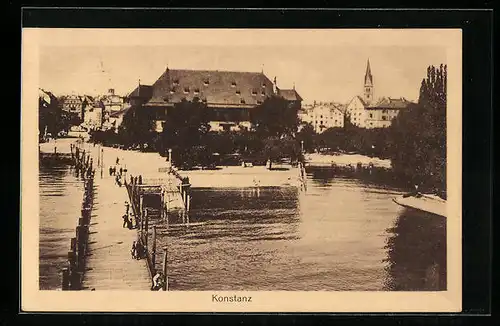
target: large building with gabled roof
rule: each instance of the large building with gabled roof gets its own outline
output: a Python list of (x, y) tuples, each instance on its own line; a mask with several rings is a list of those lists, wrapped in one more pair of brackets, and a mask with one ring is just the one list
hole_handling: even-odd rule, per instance
[(162, 123), (167, 119), (169, 109), (184, 99), (190, 101), (196, 98), (205, 103), (211, 110), (210, 125), (212, 131), (247, 130), (251, 128), (250, 117), (250, 110), (259, 105), (268, 97), (275, 95), (283, 96), (293, 106), (300, 106), (302, 99), (295, 89), (287, 90), (277, 88), (276, 78), (272, 81), (262, 72), (243, 72), (207, 70), (170, 69), (167, 67), (160, 77), (151, 85), (144, 85), (140, 83), (128, 96), (129, 105), (133, 108), (139, 108), (143, 110), (147, 110), (156, 123), (156, 131), (162, 131)]

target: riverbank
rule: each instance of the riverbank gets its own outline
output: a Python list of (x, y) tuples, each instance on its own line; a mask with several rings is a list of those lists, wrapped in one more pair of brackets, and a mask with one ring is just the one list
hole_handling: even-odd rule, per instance
[(382, 159), (375, 157), (371, 157), (363, 155), (357, 154), (348, 154), (330, 155), (315, 153), (308, 153), (304, 155), (307, 166), (326, 166), (334, 164), (338, 166), (345, 166), (350, 165), (355, 167), (360, 162), (365, 168), (371, 164), (375, 167), (387, 169), (391, 169), (392, 167), (391, 161), (387, 159)]

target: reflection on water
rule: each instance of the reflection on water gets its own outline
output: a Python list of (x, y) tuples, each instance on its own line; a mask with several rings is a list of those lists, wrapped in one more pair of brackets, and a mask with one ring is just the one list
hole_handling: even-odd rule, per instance
[(66, 165), (54, 165), (50, 166), (40, 165), (39, 170), (39, 203), (40, 207), (39, 222), (39, 288), (42, 290), (53, 290), (61, 288), (62, 277), (61, 272), (62, 268), (66, 266), (67, 260), (67, 255), (70, 243), (70, 238), (74, 236), (78, 215), (80, 211), (83, 192), (83, 184), (73, 174), (70, 168)]
[[(159, 243), (168, 243), (168, 265), (170, 290), (317, 290), (342, 291), (348, 290), (369, 291), (398, 290), (442, 290), (446, 288), (445, 237), (443, 220), (436, 217), (424, 218), (413, 212), (408, 212), (392, 202), (392, 198), (401, 193), (399, 190), (350, 178), (341, 178), (329, 175), (308, 173), (308, 193), (302, 193), (293, 188), (262, 188), (258, 191), (252, 188), (230, 189), (194, 189), (192, 207), (189, 217), (190, 226), (178, 225), (187, 219), (180, 214), (170, 214), (168, 228), (158, 219), (152, 221), (157, 227)], [(163, 253), (158, 249), (156, 260), (161, 267)]]
[(407, 291), (426, 290), (424, 291), (446, 290), (446, 223), (445, 218), (421, 212), (417, 212), (413, 210), (405, 210), (399, 217), (393, 228), (388, 229), (389, 237), (387, 241), (388, 256), (387, 260), (389, 264), (387, 268), (388, 272), (388, 277), (386, 285), (387, 290), (398, 290)]

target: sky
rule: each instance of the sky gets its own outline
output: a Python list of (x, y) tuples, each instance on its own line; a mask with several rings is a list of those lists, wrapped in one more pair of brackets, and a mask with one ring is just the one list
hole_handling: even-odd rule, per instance
[[(106, 93), (108, 88), (114, 88), (117, 94), (126, 95), (136, 87), (140, 80), (141, 84), (151, 84), (163, 73), (167, 66), (171, 69), (193, 69), (262, 72), (272, 81), (275, 76), (279, 88), (292, 88), (294, 84), (306, 104), (315, 101), (332, 101), (346, 103), (356, 95), (362, 95), (366, 65), (369, 58), (374, 82), (374, 98), (383, 96), (404, 97), (410, 100), (417, 100), (421, 81), (426, 75), (427, 66), (446, 63), (446, 48), (437, 42), (425, 44), (426, 37), (421, 37), (412, 42), (411, 35), (400, 37), (398, 43), (388, 42), (384, 34), (356, 33), (333, 31), (310, 32), (296, 31), (270, 31), (264, 30), (250, 34), (246, 31), (235, 31), (225, 34), (216, 30), (210, 32), (176, 31), (166, 30), (153, 32), (142, 31), (143, 37), (131, 34), (129, 43), (125, 33), (112, 34), (109, 42), (105, 36), (92, 39), (90, 33), (85, 42), (70, 33), (51, 38), (44, 36), (46, 40), (39, 48), (39, 86), (57, 95), (70, 94), (81, 94), (96, 95)], [(147, 43), (148, 36), (152, 41)]]

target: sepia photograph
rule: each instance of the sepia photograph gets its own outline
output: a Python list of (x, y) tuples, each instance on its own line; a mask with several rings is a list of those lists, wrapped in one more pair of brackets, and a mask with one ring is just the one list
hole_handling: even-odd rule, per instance
[[(121, 306), (117, 300), (131, 301), (137, 292), (157, 302), (146, 309), (171, 305), (190, 302), (188, 294), (196, 293), (208, 311), (235, 309), (232, 303), (261, 309), (265, 301), (289, 309), (279, 300), (297, 300), (303, 306), (315, 292), (325, 296), (317, 310), (333, 309), (332, 302), (362, 300), (364, 307), (381, 294), (407, 308), (429, 304), (428, 309), (460, 309), (461, 127), (461, 30), (288, 30), (160, 29), (156, 30), (54, 29), (24, 29), (23, 34), (23, 189), (39, 202), (22, 210), (23, 288), (33, 292), (28, 298), (74, 298), (58, 305), (62, 310), (88, 310), (91, 304)], [(79, 294), (88, 303), (71, 306)], [(429, 303), (443, 296), (445, 305)], [(159, 296), (153, 292), (166, 292), (164, 304)], [(404, 302), (403, 295), (413, 296)]]

